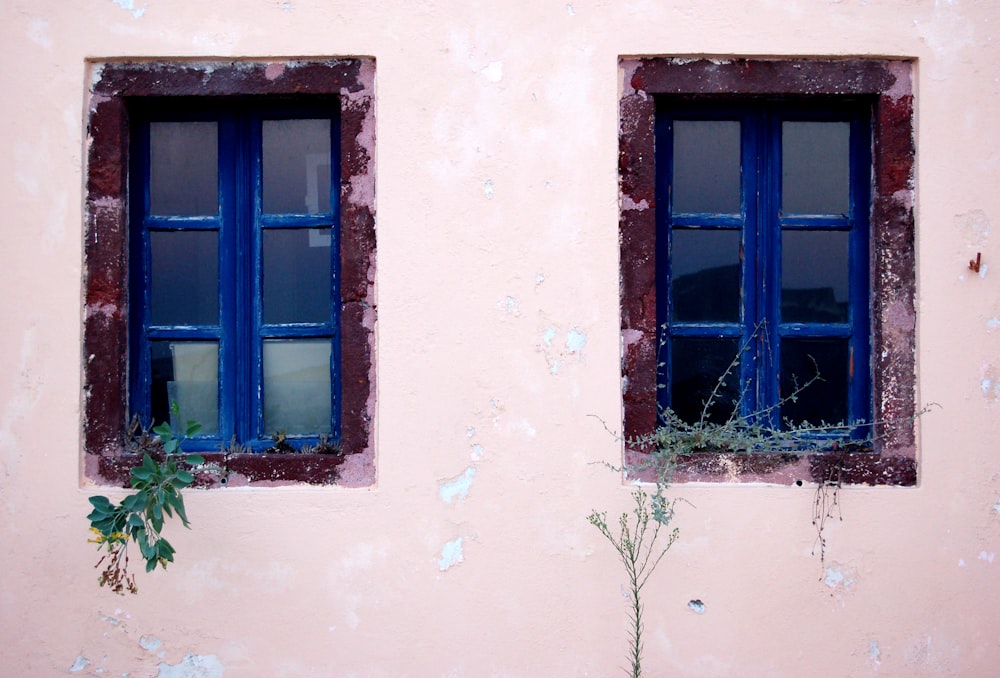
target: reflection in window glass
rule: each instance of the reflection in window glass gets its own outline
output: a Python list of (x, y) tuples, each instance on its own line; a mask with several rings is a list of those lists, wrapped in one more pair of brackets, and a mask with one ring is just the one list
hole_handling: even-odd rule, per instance
[(782, 235), (782, 284), (781, 310), (783, 322), (849, 322), (849, 233), (845, 231), (799, 231), (783, 230)]
[(678, 213), (715, 213), (738, 214), (741, 210), (740, 165), (740, 123), (736, 121), (698, 121), (676, 120), (674, 124), (673, 146), (673, 212)]
[(715, 230), (673, 229), (670, 261), (671, 265), (672, 321), (699, 321), (738, 322), (740, 317), (740, 232), (736, 230)]
[(188, 420), (194, 420), (201, 424), (203, 436), (218, 434), (218, 343), (213, 341), (174, 341), (158, 340), (150, 342), (152, 386), (152, 418), (154, 424), (169, 422), (174, 431), (184, 431)]
[(330, 121), (318, 119), (297, 120), (268, 120), (263, 122), (263, 208), (266, 213), (322, 214), (330, 213), (331, 155)]
[(150, 303), (151, 324), (156, 325), (217, 325), (219, 315), (218, 232), (213, 230), (199, 231), (150, 231), (151, 260)]
[(263, 235), (263, 320), (268, 324), (312, 322), (321, 323), (329, 321), (331, 316), (331, 228), (316, 229), (265, 229)]
[(150, 124), (150, 213), (155, 215), (174, 216), (205, 216), (218, 214), (218, 157), (217, 126), (216, 122), (159, 122)]
[(789, 420), (793, 423), (828, 424), (847, 423), (849, 371), (849, 345), (847, 339), (785, 339), (781, 342), (781, 362), (780, 385), (783, 402), (781, 408), (782, 421)]
[(850, 177), (849, 154), (850, 124), (846, 122), (784, 122), (782, 128), (782, 209), (785, 214), (819, 214), (846, 215), (849, 211), (849, 181)]
[(263, 346), (264, 435), (272, 435), (279, 432), (288, 435), (315, 434), (328, 434), (331, 430), (331, 339), (310, 340), (265, 340)]
[[(691, 423), (700, 421), (705, 404), (710, 398), (720, 379), (735, 362), (738, 352), (738, 339), (675, 338), (670, 342), (672, 371), (670, 382), (670, 397), (671, 407), (682, 420)], [(740, 398), (740, 379), (739, 368), (737, 364), (728, 374), (708, 410), (709, 420), (721, 424), (730, 417)]]

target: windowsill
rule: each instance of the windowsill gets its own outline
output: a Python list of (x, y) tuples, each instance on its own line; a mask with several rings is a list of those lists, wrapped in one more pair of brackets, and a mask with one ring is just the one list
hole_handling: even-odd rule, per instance
[[(204, 464), (189, 468), (196, 477), (192, 487), (208, 489), (224, 487), (289, 485), (298, 484), (323, 485), (340, 484), (342, 467), (349, 458), (362, 455), (292, 453), (248, 453), (228, 454), (218, 453), (199, 453), (205, 460)], [(87, 476), (99, 484), (128, 487), (131, 469), (142, 464), (142, 458), (131, 453), (113, 457), (88, 454), (86, 458), (87, 464)]]
[[(671, 483), (699, 482), (768, 483), (783, 485), (829, 482), (847, 485), (898, 486), (915, 486), (917, 478), (917, 463), (910, 456), (881, 454), (869, 448), (856, 451), (832, 451), (801, 455), (789, 453), (769, 453), (697, 452), (679, 457)], [(626, 467), (641, 467), (648, 459), (645, 453), (634, 450), (625, 450)], [(632, 480), (655, 482), (655, 473), (647, 468)]]

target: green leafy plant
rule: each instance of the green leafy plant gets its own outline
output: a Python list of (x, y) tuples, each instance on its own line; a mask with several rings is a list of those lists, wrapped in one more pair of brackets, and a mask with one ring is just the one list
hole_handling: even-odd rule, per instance
[[(168, 424), (163, 423), (152, 430), (159, 436), (160, 450), (153, 449), (152, 439), (145, 430), (140, 428), (145, 441), (142, 464), (131, 470), (130, 485), (136, 491), (114, 505), (106, 496), (93, 496), (89, 498), (92, 510), (87, 517), (91, 524), (90, 530), (96, 535), (90, 542), (98, 544), (99, 550), (105, 551), (94, 568), (104, 567), (98, 579), (99, 586), (107, 586), (114, 592), (123, 595), (126, 590), (133, 594), (137, 592), (134, 575), (128, 572), (129, 557), (128, 548), (131, 541), (137, 545), (141, 557), (146, 561), (145, 570), (149, 572), (174, 560), (175, 550), (162, 535), (165, 517), (170, 518), (176, 514), (186, 528), (190, 528), (180, 491), (194, 482), (194, 474), (181, 466), (177, 457), (184, 438), (196, 435), (202, 427), (196, 422), (189, 420), (183, 433), (177, 436)], [(191, 465), (204, 464), (204, 459), (198, 455), (187, 455), (182, 462)], [(150, 453), (162, 452), (163, 459), (157, 462)]]
[(628, 657), (630, 664), (629, 674), (634, 678), (642, 676), (641, 663), (643, 644), (643, 607), (641, 592), (655, 568), (679, 535), (679, 529), (675, 527), (670, 531), (666, 545), (660, 548), (657, 543), (661, 528), (668, 527), (674, 516), (674, 502), (668, 502), (660, 491), (650, 496), (640, 488), (632, 492), (635, 505), (631, 512), (622, 512), (618, 522), (618, 534), (614, 533), (608, 525), (606, 512), (593, 511), (587, 518), (614, 547), (629, 576), (630, 628), (628, 634), (629, 644)]

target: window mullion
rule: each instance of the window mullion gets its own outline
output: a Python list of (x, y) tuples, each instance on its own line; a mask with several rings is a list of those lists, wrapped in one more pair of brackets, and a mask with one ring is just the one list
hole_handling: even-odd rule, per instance
[(238, 396), (237, 392), (239, 356), (240, 352), (238, 339), (233, 330), (239, 316), (240, 279), (239, 274), (239, 224), (240, 201), (237, 189), (238, 161), (240, 141), (239, 129), (232, 117), (222, 116), (219, 123), (219, 196), (222, 218), (220, 229), (219, 272), (220, 316), (221, 331), (220, 344), (220, 391), (219, 396), (220, 416), (220, 434), (224, 444), (239, 433), (236, 426), (238, 420), (236, 416)]
[(758, 360), (758, 411), (770, 411), (770, 426), (780, 425), (780, 409), (777, 404), (781, 397), (779, 386), (780, 352), (780, 317), (779, 312), (781, 289), (780, 254), (781, 242), (780, 231), (781, 173), (780, 118), (760, 109), (755, 118), (755, 127), (758, 131), (759, 139), (757, 163), (760, 191), (759, 210), (755, 225), (759, 245), (758, 260), (760, 275), (758, 286), (761, 292), (755, 319), (759, 340), (760, 354)]

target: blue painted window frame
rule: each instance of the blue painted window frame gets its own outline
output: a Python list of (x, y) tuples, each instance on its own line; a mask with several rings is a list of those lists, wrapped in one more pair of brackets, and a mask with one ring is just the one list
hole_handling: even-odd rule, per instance
[[(840, 338), (848, 340), (847, 423), (872, 421), (870, 218), (872, 194), (872, 136), (871, 103), (863, 100), (813, 97), (807, 102), (782, 99), (755, 99), (698, 101), (657, 96), (654, 122), (657, 212), (656, 217), (657, 318), (659, 354), (657, 381), (657, 402), (661, 412), (671, 406), (672, 340), (679, 338), (737, 339), (741, 348), (738, 373), (742, 395), (739, 401), (741, 417), (764, 416), (766, 426), (781, 426), (780, 400), (790, 394), (780, 392), (780, 354), (782, 341), (789, 338)], [(850, 123), (849, 213), (838, 215), (785, 215), (781, 213), (781, 126), (784, 121), (833, 121)], [(741, 208), (740, 214), (674, 213), (672, 198), (673, 157), (672, 132), (674, 120), (734, 120), (740, 122)], [(682, 321), (671, 320), (672, 286), (670, 257), (672, 234), (679, 229), (740, 230), (740, 317), (737, 323)], [(781, 320), (781, 230), (841, 230), (849, 233), (849, 318), (847, 323), (794, 323)], [(862, 428), (853, 428), (852, 435), (864, 436)]]
[[(270, 339), (329, 339), (331, 343), (330, 377), (331, 419), (328, 439), (336, 444), (341, 439), (340, 242), (341, 125), (339, 100), (335, 97), (311, 97), (309, 106), (238, 99), (224, 103), (184, 100), (134, 102), (132, 108), (130, 168), (130, 236), (129, 397), (131, 413), (148, 425), (152, 416), (150, 341), (162, 339), (219, 341), (219, 432), (213, 435), (200, 435), (185, 444), (188, 451), (216, 451), (233, 440), (255, 452), (273, 446), (275, 432), (263, 430), (263, 341)], [(150, 233), (156, 231), (206, 231), (219, 230), (219, 322), (215, 325), (152, 325), (150, 317)], [(284, 119), (325, 119), (330, 121), (330, 211), (322, 214), (264, 214), (262, 207), (262, 121)], [(211, 216), (163, 216), (150, 214), (150, 123), (212, 121), (218, 124), (218, 214)], [(263, 279), (263, 234), (266, 229), (330, 228), (330, 314), (326, 323), (264, 324), (262, 313)], [(319, 434), (289, 436), (285, 441), (295, 447), (319, 442)]]

